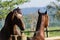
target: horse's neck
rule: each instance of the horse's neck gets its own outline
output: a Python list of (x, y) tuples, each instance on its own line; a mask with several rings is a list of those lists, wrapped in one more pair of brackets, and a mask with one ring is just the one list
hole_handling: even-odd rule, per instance
[(38, 31), (40, 28), (42, 18), (40, 17), (38, 17), (38, 19), (36, 27), (36, 31)]
[(9, 25), (11, 26), (5, 25), (4, 26), (0, 32), (0, 36), (2, 40), (8, 40), (11, 34), (12, 36), (13, 33), (13, 26)]
[(13, 29), (5, 28), (5, 26), (1, 29), (0, 34), (0, 36), (2, 40), (8, 40), (8, 38), (9, 38), (11, 33), (9, 33), (13, 31), (9, 31)]
[[(13, 25), (11, 25), (7, 23), (8, 24), (4, 24), (4, 27), (1, 29), (1, 33), (5, 34), (4, 33), (9, 33), (9, 36), (12, 32), (13, 33), (12, 29), (13, 31)], [(8, 34), (7, 34), (7, 35), (8, 35)]]
[[(43, 15), (41, 19), (38, 19), (36, 30), (36, 33), (34, 33), (33, 40), (38, 40), (42, 39), (41, 36), (42, 34), (44, 38), (44, 29), (45, 17)], [(40, 21), (39, 22), (39, 20), (40, 20)]]
[(41, 18), (38, 18), (37, 26), (36, 27), (36, 31), (40, 31), (40, 29), (44, 29), (41, 27), (45, 27), (45, 16), (41, 16)]

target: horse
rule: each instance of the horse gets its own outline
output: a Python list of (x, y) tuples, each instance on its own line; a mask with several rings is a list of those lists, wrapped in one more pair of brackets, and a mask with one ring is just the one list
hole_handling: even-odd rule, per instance
[(32, 38), (28, 38), (27, 36), (27, 40), (45, 40), (44, 29), (45, 28), (47, 28), (48, 24), (48, 15), (46, 10), (45, 13), (41, 13), (39, 10), (41, 9), (38, 9), (38, 18), (36, 28), (36, 30)]
[(46, 10), (45, 13), (41, 13), (38, 8), (38, 16), (39, 14), (38, 19), (36, 27), (36, 33), (34, 33), (33, 40), (45, 40), (44, 29), (45, 28), (47, 28), (48, 24), (48, 15)]
[(5, 21), (4, 25), (0, 32), (0, 40), (12, 40), (10, 39), (11, 35), (21, 35), (21, 32), (19, 32), (18, 28), (17, 30), (18, 26), (20, 30), (23, 31), (25, 30), (25, 26), (23, 21), (22, 20), (23, 15), (22, 14), (21, 9), (18, 7), (16, 8), (9, 13), (6, 18)]

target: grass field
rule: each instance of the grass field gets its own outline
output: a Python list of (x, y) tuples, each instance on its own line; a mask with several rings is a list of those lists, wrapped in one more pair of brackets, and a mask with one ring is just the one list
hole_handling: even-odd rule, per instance
[[(48, 37), (51, 37), (60, 36), (60, 31), (56, 31), (52, 32), (48, 32)], [(60, 27), (54, 26), (56, 27), (48, 27), (48, 30), (60, 30)], [(25, 33), (28, 37), (32, 37), (33, 35), (33, 33), (28, 32)], [(45, 31), (45, 35), (46, 37), (46, 33)], [(28, 28), (27, 32), (29, 30)]]
[[(51, 37), (60, 36), (60, 31), (53, 31), (55, 32), (50, 32), (48, 33), (49, 37)], [(48, 27), (48, 30), (60, 30), (60, 27), (54, 26), (56, 27)]]
[[(52, 32), (48, 32), (48, 37), (53, 37), (60, 36), (60, 31), (56, 31)], [(54, 26), (56, 27), (48, 27), (48, 30), (60, 30), (60, 27)], [(34, 33), (35, 32), (30, 32), (32, 33), (28, 32), (27, 32), (23, 34), (27, 35), (25, 36), (32, 37)], [(30, 30), (31, 31), (31, 29), (29, 28), (24, 31), (29, 31)], [(46, 37), (46, 33), (45, 31), (45, 35)]]

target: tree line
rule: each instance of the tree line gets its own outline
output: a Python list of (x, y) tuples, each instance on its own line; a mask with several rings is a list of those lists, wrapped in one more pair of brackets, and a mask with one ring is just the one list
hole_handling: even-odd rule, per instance
[(11, 0), (9, 1), (5, 0), (7, 1), (0, 0), (0, 19), (5, 18), (8, 13), (15, 8), (16, 5), (24, 4), (22, 3), (29, 1), (27, 0)]

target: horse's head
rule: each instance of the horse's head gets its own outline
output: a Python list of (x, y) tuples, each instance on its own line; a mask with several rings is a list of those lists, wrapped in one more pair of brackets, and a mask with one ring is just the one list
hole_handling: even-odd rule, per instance
[[(48, 15), (46, 10), (45, 13), (41, 13), (40, 10), (41, 9), (38, 9), (38, 13), (39, 15), (38, 19), (41, 18), (40, 20), (46, 24), (44, 24), (46, 28), (48, 25)], [(41, 19), (42, 19), (43, 20), (41, 20)]]
[(22, 16), (21, 9), (17, 8), (13, 10), (13, 14), (12, 19), (13, 23), (17, 25), (22, 31), (23, 29), (24, 31), (25, 27), (22, 20)]
[(42, 13), (41, 14), (40, 9), (38, 9), (38, 13), (40, 16), (43, 15), (47, 15), (47, 11), (44, 12), (46, 13)]

